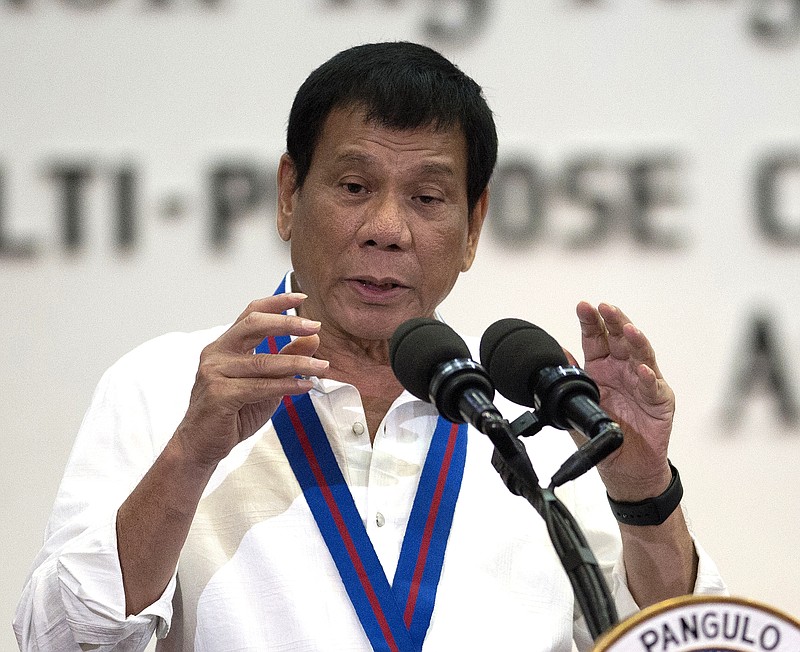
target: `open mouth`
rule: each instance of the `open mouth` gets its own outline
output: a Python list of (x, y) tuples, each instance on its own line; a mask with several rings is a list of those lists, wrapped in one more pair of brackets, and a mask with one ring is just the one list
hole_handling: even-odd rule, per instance
[(393, 299), (409, 287), (398, 280), (400, 279), (388, 277), (381, 278), (371, 277), (353, 277), (350, 281), (352, 285), (363, 298), (369, 301), (380, 301)]
[(358, 279), (359, 283), (366, 288), (370, 289), (385, 290), (389, 290), (401, 287), (403, 287), (398, 284), (393, 282), (374, 282), (362, 279)]

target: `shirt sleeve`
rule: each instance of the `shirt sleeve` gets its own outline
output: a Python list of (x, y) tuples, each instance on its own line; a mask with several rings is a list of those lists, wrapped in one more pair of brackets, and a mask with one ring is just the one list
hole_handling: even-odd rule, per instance
[[(698, 542), (690, 528), (690, 532), (698, 559), (697, 575), (693, 591), (693, 595), (728, 595), (728, 590), (713, 560)], [(627, 584), (627, 575), (622, 555), (620, 554), (612, 570), (610, 583), (620, 619), (626, 618), (640, 610), (629, 590)]]
[[(621, 622), (640, 610), (628, 588), (622, 552), (622, 545), (617, 524), (607, 503), (605, 489), (598, 475), (592, 471), (569, 485), (558, 490), (559, 496), (578, 521), (595, 556), (611, 593)], [(699, 561), (694, 594), (727, 595), (728, 591), (714, 562), (698, 543), (690, 529)], [(573, 637), (578, 650), (591, 650), (594, 642), (584, 619), (576, 605)]]
[(98, 385), (77, 436), (46, 529), (44, 545), (35, 560), (17, 608), (13, 626), (22, 651), (47, 650), (78, 651), (87, 649), (125, 651), (144, 650), (155, 631), (159, 638), (166, 635), (172, 615), (172, 599), (176, 582), (174, 574), (162, 596), (139, 614), (126, 617), (124, 592), (116, 538), (116, 512), (152, 464), (174, 429), (173, 424), (154, 412), (138, 373), (139, 357), (128, 354), (106, 372)]
[(24, 651), (53, 650), (65, 651), (91, 649), (130, 652), (144, 650), (156, 630), (160, 636), (165, 636), (171, 614), (171, 599), (175, 582), (174, 577), (160, 599), (137, 615), (126, 617), (124, 592), (116, 545), (114, 520), (81, 533), (62, 548), (47, 556), (30, 576), (18, 608), (14, 625), (20, 649)]

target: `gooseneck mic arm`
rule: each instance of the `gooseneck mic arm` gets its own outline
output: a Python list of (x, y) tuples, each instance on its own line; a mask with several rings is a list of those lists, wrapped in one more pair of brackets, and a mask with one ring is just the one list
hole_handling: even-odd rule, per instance
[(538, 485), (534, 486), (520, 478), (495, 449), (491, 462), (511, 492), (525, 498), (541, 516), (545, 522), (552, 544), (567, 575), (591, 636), (596, 640), (618, 622), (616, 607), (607, 584), (597, 561), (579, 526), (572, 515), (555, 494), (551, 487), (543, 488)]
[(505, 480), (511, 473), (500, 471), (510, 490), (525, 497), (542, 515), (559, 558), (567, 573), (590, 632), (595, 639), (618, 621), (616, 608), (607, 585), (594, 556), (574, 518), (554, 494), (555, 487), (577, 477), (594, 466), (622, 443), (622, 431), (599, 406), (599, 391), (594, 381), (578, 368), (569, 366), (564, 352), (555, 340), (540, 328), (519, 319), (504, 319), (490, 326), (484, 334), (480, 347), (481, 360), (488, 370), (490, 378), (504, 396), (519, 404), (535, 407), (536, 413), (522, 419), (525, 428), (535, 432), (545, 425), (578, 430), (590, 439), (553, 475), (550, 487), (533, 489), (523, 483)]

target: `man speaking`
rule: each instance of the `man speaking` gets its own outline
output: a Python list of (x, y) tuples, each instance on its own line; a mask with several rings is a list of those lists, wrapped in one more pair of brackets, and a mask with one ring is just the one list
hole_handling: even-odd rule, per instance
[[(278, 234), (291, 245), (292, 271), (269, 283), (270, 296), (253, 301), (231, 325), (200, 332), (167, 334), (135, 349), (105, 372), (81, 427), (47, 529), (47, 537), (21, 598), (14, 625), (22, 650), (143, 650), (155, 633), (160, 650), (555, 650), (586, 649), (593, 644), (543, 522), (524, 500), (510, 493), (490, 465), (492, 442), (475, 430), (441, 419), (433, 406), (404, 391), (389, 365), (388, 341), (398, 326), (413, 317), (431, 317), (474, 258), (489, 201), (488, 185), (498, 152), (494, 121), (478, 85), (435, 51), (412, 43), (378, 43), (342, 51), (312, 73), (295, 96), (278, 173)], [(663, 599), (687, 593), (725, 591), (716, 571), (691, 537), (679, 507), (649, 525), (616, 524), (606, 496), (622, 506), (661, 501), (680, 481), (666, 457), (675, 401), (645, 336), (615, 306), (578, 305), (586, 372), (599, 384), (602, 408), (624, 429), (625, 443), (593, 472), (562, 488), (561, 498), (581, 525), (611, 589), (620, 617)], [(537, 468), (553, 470), (575, 449), (569, 436), (552, 430), (526, 444)], [(502, 414), (511, 419), (524, 409), (498, 398)]]

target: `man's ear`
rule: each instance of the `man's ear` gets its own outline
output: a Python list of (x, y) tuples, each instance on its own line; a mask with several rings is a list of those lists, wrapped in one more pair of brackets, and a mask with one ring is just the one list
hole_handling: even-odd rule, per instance
[(277, 177), (278, 200), (277, 213), (277, 229), (280, 236), (284, 241), (289, 241), (291, 236), (293, 211), (294, 209), (296, 185), (296, 169), (294, 163), (287, 153), (283, 153), (280, 160)]
[(465, 272), (469, 270), (474, 260), (483, 224), (488, 210), (489, 202), (489, 189), (487, 187), (478, 199), (470, 215), (468, 225), (468, 237), (463, 261), (461, 271)]

